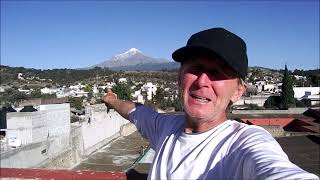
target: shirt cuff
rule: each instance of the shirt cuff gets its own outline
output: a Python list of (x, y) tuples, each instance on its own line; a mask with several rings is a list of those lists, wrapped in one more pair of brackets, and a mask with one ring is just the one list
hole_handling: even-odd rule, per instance
[(128, 116), (129, 115), (137, 109), (135, 108), (134, 108), (128, 112)]

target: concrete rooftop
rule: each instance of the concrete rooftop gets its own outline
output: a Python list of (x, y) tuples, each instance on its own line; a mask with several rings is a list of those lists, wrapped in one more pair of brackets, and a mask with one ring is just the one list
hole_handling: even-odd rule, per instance
[(132, 134), (128, 136), (119, 138), (107, 145), (102, 148), (91, 155), (86, 159), (80, 163), (80, 164), (73, 168), (73, 170), (86, 170), (105, 171), (109, 171), (124, 172), (131, 167), (133, 163), (137, 160), (141, 153), (145, 150), (148, 145), (148, 143), (137, 131)]
[[(146, 147), (148, 144), (146, 140), (142, 138), (138, 132), (136, 132), (126, 137), (122, 137), (116, 140), (110, 144), (93, 154), (80, 164), (73, 169), (76, 170), (85, 170), (106, 171), (127, 172), (127, 179), (146, 179), (150, 164), (146, 163), (134, 163), (140, 155), (142, 150), (141, 146)], [(316, 135), (304, 135), (285, 137), (275, 138), (279, 143), (288, 156), (291, 161), (303, 169), (307, 171), (315, 174), (320, 176), (320, 134)]]
[(307, 171), (315, 174), (320, 177), (320, 136), (319, 134), (317, 135), (296, 136), (284, 137), (276, 138), (277, 142), (278, 141), (282, 148), (287, 154), (291, 162), (292, 162), (297, 165), (301, 168)]

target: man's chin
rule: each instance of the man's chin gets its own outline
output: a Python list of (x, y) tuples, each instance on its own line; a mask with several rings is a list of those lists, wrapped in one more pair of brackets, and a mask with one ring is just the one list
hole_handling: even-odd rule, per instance
[(213, 121), (220, 118), (225, 117), (225, 113), (224, 111), (220, 112), (215, 112), (203, 109), (193, 109), (185, 108), (184, 110), (187, 117), (188, 117), (189, 121), (196, 122), (202, 122)]
[(199, 122), (212, 121), (210, 120), (214, 119), (214, 117), (211, 113), (211, 115), (207, 114), (194, 113), (186, 111), (186, 115), (187, 115), (189, 120), (190, 120), (194, 123)]

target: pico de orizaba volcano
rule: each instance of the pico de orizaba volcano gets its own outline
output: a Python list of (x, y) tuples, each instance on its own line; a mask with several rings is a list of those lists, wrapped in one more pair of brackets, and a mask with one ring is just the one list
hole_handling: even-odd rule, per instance
[(171, 61), (161, 58), (155, 58), (144, 55), (141, 51), (135, 48), (132, 48), (127, 51), (118, 55), (116, 55), (107, 60), (95, 65), (94, 65), (89, 68), (99, 67), (104, 68), (106, 67), (112, 70), (135, 71), (133, 70), (147, 71), (166, 70), (175, 69), (179, 68), (180, 64), (175, 62)]

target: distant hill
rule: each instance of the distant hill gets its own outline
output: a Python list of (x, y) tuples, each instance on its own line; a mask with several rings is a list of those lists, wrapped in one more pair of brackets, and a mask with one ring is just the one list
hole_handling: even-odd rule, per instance
[(148, 63), (140, 64), (129, 66), (122, 66), (110, 68), (113, 70), (116, 71), (122, 70), (123, 71), (152, 71), (169, 70), (178, 69), (180, 67), (180, 63), (174, 62), (166, 62), (162, 63), (157, 63), (156, 65), (153, 63)]
[[(0, 65), (1, 81), (1, 85), (7, 85), (5, 84), (17, 86), (21, 84), (37, 84), (42, 85), (59, 83), (58, 84), (68, 85), (78, 81), (81, 81), (86, 79), (95, 78), (98, 74), (101, 76), (107, 76), (113, 74), (114, 72), (106, 68), (99, 68), (99, 67), (86, 70), (66, 69), (59, 69), (43, 70), (30, 68), (18, 67), (12, 67)], [(18, 79), (18, 74), (21, 73), (22, 79)]]
[(118, 55), (116, 55), (109, 59), (98, 64), (94, 65), (88, 68), (100, 67), (103, 68), (108, 68), (112, 70), (118, 71), (121, 70), (126, 71), (130, 70), (131, 71), (133, 70), (148, 71), (169, 70), (179, 68), (180, 64), (175, 62), (172, 62), (168, 60), (161, 58), (155, 58), (144, 55), (141, 51), (135, 48), (131, 48), (131, 49), (125, 52)]

